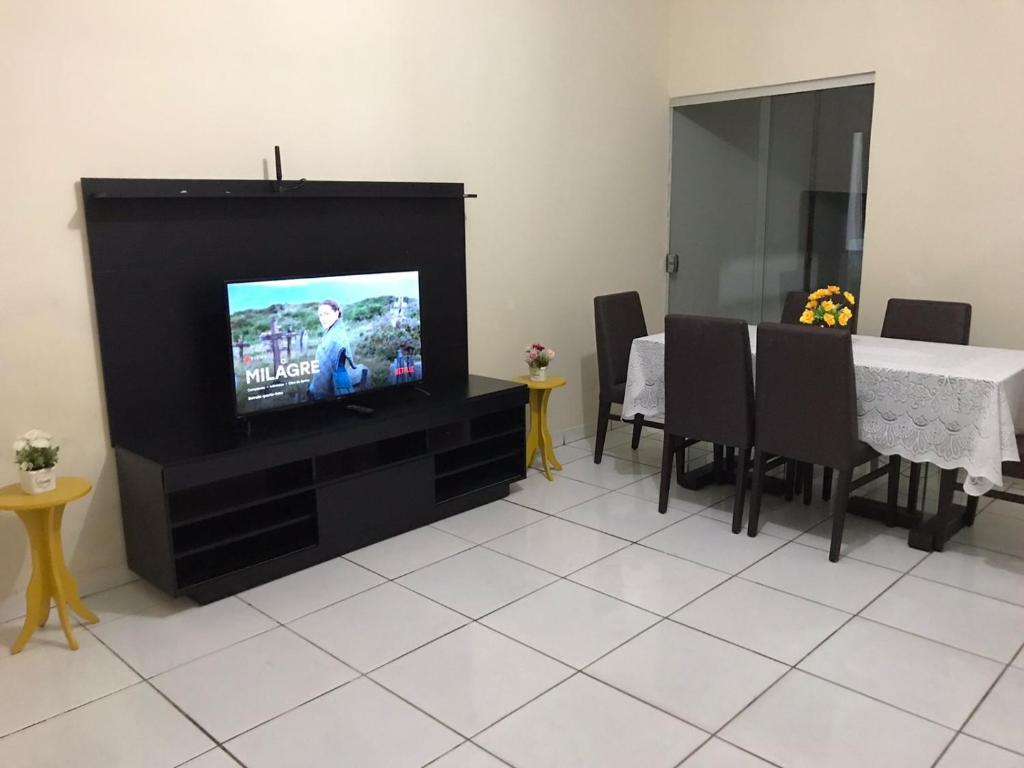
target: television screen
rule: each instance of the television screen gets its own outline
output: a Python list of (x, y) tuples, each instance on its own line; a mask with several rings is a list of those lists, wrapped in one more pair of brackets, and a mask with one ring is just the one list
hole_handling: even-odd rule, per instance
[(237, 416), (321, 401), (328, 401), (377, 389), (422, 380), (420, 329), (419, 272), (412, 271), (227, 283), (227, 296)]

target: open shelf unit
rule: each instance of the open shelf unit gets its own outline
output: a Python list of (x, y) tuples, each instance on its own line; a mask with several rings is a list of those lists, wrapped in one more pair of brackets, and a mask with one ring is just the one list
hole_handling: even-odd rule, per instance
[(238, 570), (311, 548), (317, 546), (317, 529), (315, 517), (304, 517), (276, 527), (271, 527), (254, 536), (239, 540), (228, 539), (210, 547), (182, 557), (177, 561), (176, 570), (179, 585), (186, 594), (189, 587), (205, 583)]
[(464, 445), (435, 455), (435, 501), (441, 502), (500, 483), (507, 483), (522, 477), (524, 470), (524, 460), (523, 456), (525, 441), (524, 425), (520, 423), (518, 427), (501, 430), (470, 430), (470, 434), (490, 435), (472, 441)]
[(200, 486), (172, 492), (168, 496), (169, 510), (173, 527), (192, 526), (195, 522), (228, 513), (234, 510), (311, 487), (313, 483), (313, 462), (307, 459), (230, 477)]
[(184, 526), (178, 526), (172, 530), (175, 558), (182, 558), (226, 544), (240, 541), (305, 520), (316, 518), (315, 493), (311, 490), (274, 498), (268, 501), (237, 507), (221, 515), (211, 516)]
[(484, 394), (427, 403), (388, 416), (326, 425), (322, 431), (257, 441), (233, 450), (166, 462), (119, 446), (117, 452), (129, 566), (171, 594), (188, 594), (205, 603), (365, 545), (507, 495), (509, 483), (525, 477), (525, 387), (485, 379)]
[(439, 502), (464, 496), (471, 493), (497, 484), (508, 483), (522, 478), (524, 471), (522, 453), (510, 453), (489, 460), (485, 463), (473, 466), (461, 471), (437, 479), (435, 483), (435, 498)]
[(317, 480), (322, 481), (344, 478), (424, 456), (427, 452), (426, 431), (419, 431), (357, 446), (317, 457), (315, 461)]

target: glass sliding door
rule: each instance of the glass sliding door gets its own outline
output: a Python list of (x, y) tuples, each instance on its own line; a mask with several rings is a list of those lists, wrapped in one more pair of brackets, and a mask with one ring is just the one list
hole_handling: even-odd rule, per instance
[(760, 297), (755, 285), (753, 265), (759, 248), (758, 230), (764, 214), (759, 182), (762, 153), (762, 99), (746, 99), (696, 105), (674, 110), (672, 138), (672, 187), (670, 203), (670, 249), (679, 259), (677, 271), (670, 275), (669, 312), (677, 313), (739, 317), (754, 321), (760, 314)]
[(672, 183), (670, 218), (670, 249), (678, 258), (678, 270), (670, 275), (668, 311), (742, 318), (750, 322), (778, 320), (785, 295), (789, 290), (810, 290), (831, 282), (858, 293), (862, 260), (873, 84), (838, 88), (680, 106), (673, 110)]

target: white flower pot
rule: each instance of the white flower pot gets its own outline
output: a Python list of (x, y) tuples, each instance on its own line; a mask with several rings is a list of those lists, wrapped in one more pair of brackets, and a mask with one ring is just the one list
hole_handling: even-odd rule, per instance
[(57, 479), (55, 467), (51, 467), (43, 469), (30, 471), (24, 470), (20, 470), (20, 485), (23, 491), (29, 494), (41, 494), (55, 490), (57, 485)]
[(530, 367), (530, 379), (534, 381), (545, 381), (547, 377), (546, 375), (547, 367)]

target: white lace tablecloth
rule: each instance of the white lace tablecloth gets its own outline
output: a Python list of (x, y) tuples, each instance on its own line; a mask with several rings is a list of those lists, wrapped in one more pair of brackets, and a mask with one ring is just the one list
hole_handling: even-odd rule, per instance
[[(967, 471), (966, 492), (975, 496), (1004, 485), (1001, 462), (1019, 460), (1014, 432), (1024, 429), (1024, 351), (918, 342), (856, 335), (852, 336), (857, 392), (860, 439), (883, 455), (896, 454), (916, 462), (929, 462), (946, 469), (961, 468)], [(664, 409), (664, 333), (634, 339), (631, 350), (623, 411), (625, 419), (642, 413), (647, 420), (662, 421)], [(751, 352), (756, 355), (756, 327), (750, 326)]]

